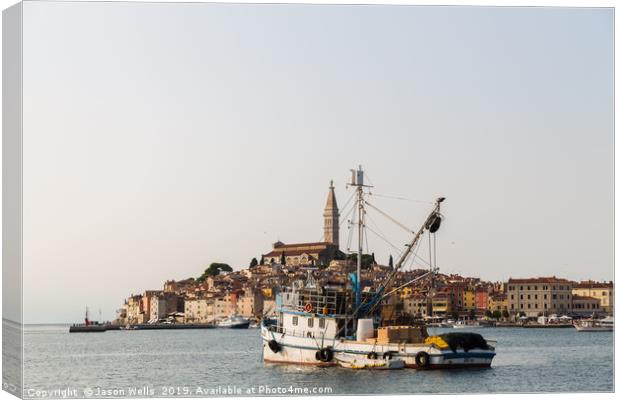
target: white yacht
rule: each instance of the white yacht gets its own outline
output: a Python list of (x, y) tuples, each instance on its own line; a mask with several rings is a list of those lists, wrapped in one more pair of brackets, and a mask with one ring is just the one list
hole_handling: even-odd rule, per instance
[(601, 320), (591, 319), (582, 320), (574, 325), (577, 331), (584, 332), (610, 332), (614, 330), (614, 326), (613, 317), (607, 317)]
[[(362, 291), (360, 287), (362, 247), (360, 242), (357, 254), (357, 274), (350, 274), (350, 283), (343, 287), (319, 287), (315, 284), (310, 270), (306, 282), (299, 281), (276, 295), (276, 320), (262, 319), (261, 332), (263, 344), (263, 358), (265, 362), (305, 364), (323, 366), (353, 366), (366, 365), (370, 367), (385, 363), (370, 362), (361, 364), (361, 359), (374, 360), (402, 360), (405, 367), (422, 369), (470, 367), (489, 367), (495, 354), (495, 348), (477, 333), (452, 333), (436, 336), (428, 336), (425, 325), (399, 326), (383, 326), (381, 310), (387, 298), (401, 287), (394, 288), (392, 284), (398, 270), (404, 265), (424, 233), (433, 234), (438, 230), (441, 222), (440, 205), (445, 198), (438, 198), (424, 223), (407, 245), (393, 269), (374, 292)], [(353, 175), (351, 186), (357, 187), (357, 197), (359, 237), (363, 237), (364, 206), (370, 206), (364, 198), (363, 172), (360, 167)], [(431, 267), (428, 272), (407, 283), (409, 285), (420, 279), (430, 278), (436, 270)]]
[(217, 322), (216, 325), (217, 328), (240, 329), (247, 329), (249, 326), (251, 321), (249, 319), (236, 315), (231, 315)]

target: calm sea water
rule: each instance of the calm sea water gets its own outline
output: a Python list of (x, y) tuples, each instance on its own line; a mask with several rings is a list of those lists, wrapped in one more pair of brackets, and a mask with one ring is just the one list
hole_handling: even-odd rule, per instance
[[(497, 353), (491, 368), (474, 370), (422, 371), (408, 370), (386, 371), (360, 371), (337, 368), (325, 368), (264, 364), (261, 357), (259, 330), (184, 330), (110, 331), (103, 333), (68, 333), (68, 326), (28, 326), (24, 335), (25, 362), (24, 383), (26, 397), (77, 397), (112, 397), (169, 396), (247, 394), (297, 394), (303, 393), (340, 394), (373, 394), (537, 392), (613, 391), (613, 334), (605, 332), (587, 333), (568, 329), (473, 328), (487, 338), (498, 340)], [(435, 333), (447, 330), (431, 329)]]

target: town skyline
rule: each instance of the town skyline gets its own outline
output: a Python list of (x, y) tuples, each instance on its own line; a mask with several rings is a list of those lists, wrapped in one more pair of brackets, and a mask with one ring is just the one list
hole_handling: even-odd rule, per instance
[[(602, 281), (613, 279), (613, 11), (606, 9), (535, 8), (196, 4), (66, 3), (25, 2), (23, 94), (24, 124), (24, 175), (23, 266), (24, 322), (80, 321), (86, 304), (111, 319), (120, 299), (139, 288), (157, 288), (163, 280), (197, 276), (213, 261), (227, 262), (236, 270), (272, 248), (272, 244), (320, 241), (326, 191), (332, 179), (340, 205), (352, 194), (344, 188), (351, 170), (362, 164), (373, 187), (373, 202), (409, 228), (418, 227), (436, 197), (447, 197), (441, 209), (446, 218), (437, 239), (437, 265), (444, 271), (498, 281), (512, 277), (555, 276)], [(407, 232), (376, 217), (384, 236), (399, 249), (409, 239)], [(385, 262), (395, 248), (369, 233), (377, 261)], [(346, 225), (341, 225), (341, 241), (346, 244)], [(377, 195), (401, 197), (416, 201), (398, 200)]]

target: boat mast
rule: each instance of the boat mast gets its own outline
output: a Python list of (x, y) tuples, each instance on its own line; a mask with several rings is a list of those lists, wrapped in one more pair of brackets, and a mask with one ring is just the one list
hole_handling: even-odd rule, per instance
[(358, 241), (357, 264), (356, 276), (355, 299), (355, 306), (358, 307), (361, 303), (361, 273), (363, 249), (363, 242), (364, 216), (365, 212), (364, 207), (364, 197), (363, 187), (372, 187), (364, 184), (364, 173), (360, 164), (357, 170), (351, 170), (352, 174), (350, 185), (356, 187), (357, 193), (358, 230)]

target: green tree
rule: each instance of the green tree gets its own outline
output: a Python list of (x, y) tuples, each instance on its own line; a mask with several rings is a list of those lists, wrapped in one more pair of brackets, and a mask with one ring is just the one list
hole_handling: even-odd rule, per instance
[(261, 255), (261, 257), (259, 265), (262, 265), (266, 264), (264, 262), (264, 255)]
[(491, 318), (492, 317), (492, 313), (491, 311), (487, 309), (485, 312), (485, 316), (488, 318)]
[(389, 257), (389, 259), (388, 263), (389, 267), (393, 269), (394, 267), (393, 262), (393, 258), (391, 254)]
[(502, 316), (502, 312), (499, 310), (495, 310), (494, 312), (493, 310), (492, 316), (494, 319), (499, 320)]
[(503, 309), (505, 310), (502, 310), (502, 317), (506, 319), (507, 318), (509, 318), (509, 313), (507, 309)]
[(284, 252), (282, 252), (281, 255), (280, 260), (280, 264), (285, 265), (286, 265), (286, 257)]
[(258, 265), (258, 262), (256, 258), (252, 258), (251, 262), (250, 263), (249, 267), (252, 268)]
[[(366, 254), (362, 254), (361, 263), (363, 265), (361, 265), (363, 269), (367, 269), (371, 267), (373, 264), (373, 260), (372, 255)], [(357, 253), (352, 253), (347, 256), (348, 259), (353, 261), (355, 265), (357, 262)]]
[(204, 271), (202, 275), (195, 280), (200, 283), (207, 279), (210, 276), (214, 276), (219, 275), (221, 271), (232, 272), (233, 270), (228, 264), (215, 262), (210, 264), (208, 268)]

